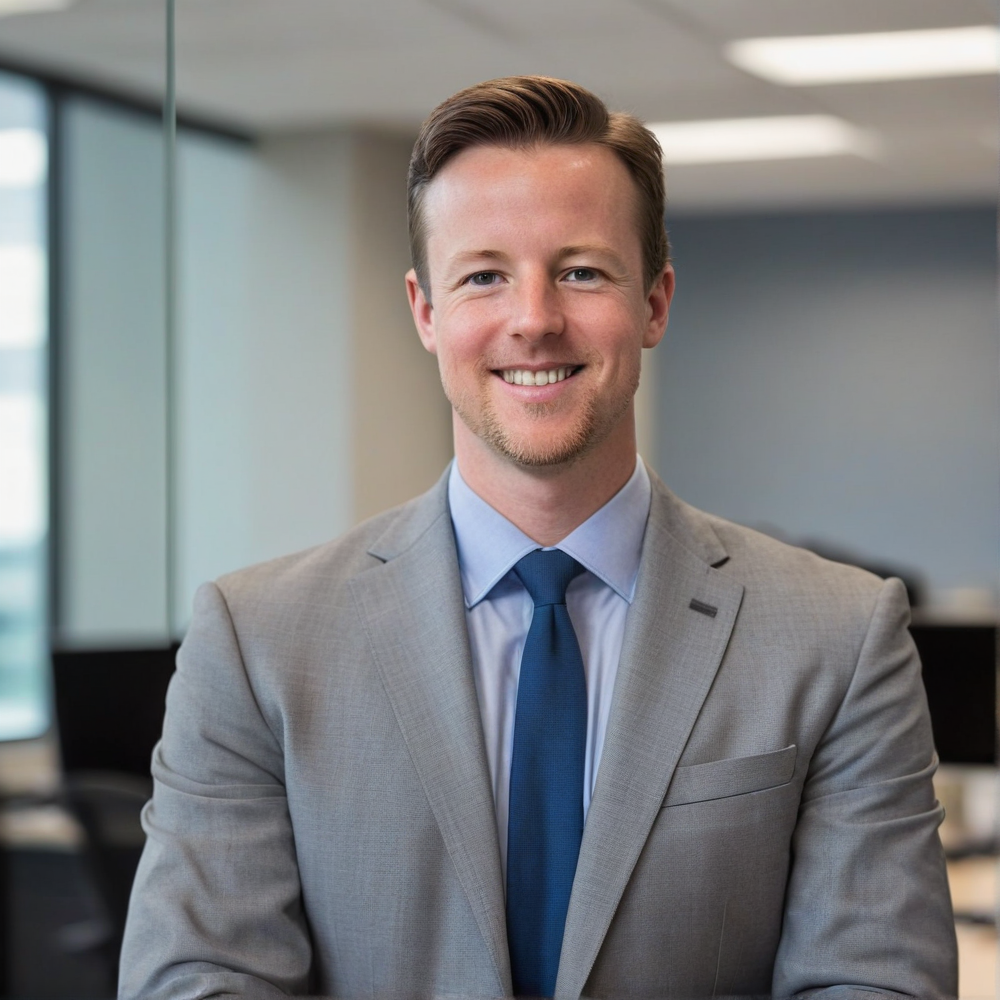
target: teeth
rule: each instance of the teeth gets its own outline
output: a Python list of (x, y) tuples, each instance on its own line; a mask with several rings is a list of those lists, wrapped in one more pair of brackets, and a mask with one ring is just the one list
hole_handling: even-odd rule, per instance
[(573, 366), (565, 366), (543, 371), (534, 371), (519, 369), (502, 369), (502, 375), (505, 381), (512, 384), (534, 386), (540, 386), (561, 381), (568, 377), (573, 370)]

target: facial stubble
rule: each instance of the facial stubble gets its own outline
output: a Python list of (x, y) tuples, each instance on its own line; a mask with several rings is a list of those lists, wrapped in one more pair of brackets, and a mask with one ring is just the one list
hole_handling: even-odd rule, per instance
[[(470, 430), (501, 457), (520, 467), (537, 469), (573, 464), (606, 439), (626, 413), (639, 385), (640, 367), (637, 363), (627, 383), (607, 399), (607, 405), (601, 406), (597, 395), (591, 394), (578, 404), (579, 415), (572, 428), (558, 439), (544, 444), (518, 437), (505, 426), (492, 404), (487, 380), (497, 378), (493, 369), (485, 368), (479, 374), (479, 401), (470, 401), (468, 397), (452, 390), (442, 371), (442, 382), (445, 394), (455, 411)], [(521, 403), (530, 418), (543, 421), (552, 414), (558, 403)]]

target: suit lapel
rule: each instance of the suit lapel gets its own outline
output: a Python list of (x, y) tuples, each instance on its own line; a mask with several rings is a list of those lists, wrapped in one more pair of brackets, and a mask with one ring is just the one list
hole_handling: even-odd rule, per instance
[(442, 485), (420, 502), (435, 509), (433, 518), (420, 517), (385, 536), (371, 551), (388, 562), (359, 574), (351, 584), (381, 678), (444, 841), (481, 932), (491, 952), (502, 992), (510, 994), (511, 984), (505, 920), (505, 908), (495, 812), (471, 662), (455, 543)]
[(596, 787), (588, 814), (566, 925), (555, 997), (574, 998), (582, 993), (609, 925), (660, 808), (676, 766), (725, 652), (743, 594), (742, 586), (711, 568), (725, 561), (725, 554), (710, 528), (691, 521), (693, 516), (655, 480), (634, 604), (630, 608)]

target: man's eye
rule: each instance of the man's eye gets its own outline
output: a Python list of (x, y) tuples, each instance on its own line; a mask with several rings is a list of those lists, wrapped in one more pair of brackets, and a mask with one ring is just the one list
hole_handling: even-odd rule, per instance
[(597, 276), (597, 272), (590, 268), (581, 267), (575, 268), (569, 271), (566, 276), (567, 280), (574, 281), (593, 281)]
[(470, 276), (469, 281), (471, 285), (483, 287), (491, 285), (495, 283), (498, 277), (496, 272), (485, 271), (483, 272), (478, 272)]

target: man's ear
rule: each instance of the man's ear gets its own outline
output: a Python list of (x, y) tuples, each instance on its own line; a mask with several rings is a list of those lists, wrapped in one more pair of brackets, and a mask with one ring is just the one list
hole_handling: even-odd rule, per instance
[(433, 321), (433, 307), (423, 291), (417, 278), (415, 271), (411, 268), (406, 274), (405, 278), (408, 300), (420, 340), (427, 351), (436, 355), (436, 338)]
[(648, 320), (642, 347), (647, 348), (655, 347), (663, 337), (668, 321), (669, 311), (675, 288), (675, 274), (672, 265), (667, 264), (649, 291), (647, 298), (647, 312)]

